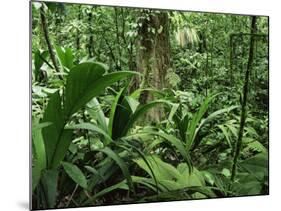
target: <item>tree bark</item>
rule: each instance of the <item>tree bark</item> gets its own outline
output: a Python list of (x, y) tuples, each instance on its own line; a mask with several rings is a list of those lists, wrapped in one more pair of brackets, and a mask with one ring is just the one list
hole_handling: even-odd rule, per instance
[[(169, 31), (169, 21), (167, 12), (162, 12), (156, 13), (148, 11), (149, 12), (142, 12), (140, 20), (141, 20), (139, 31), (138, 29), (139, 40), (137, 40), (137, 50), (136, 57), (137, 71), (143, 74), (142, 82), (138, 78), (134, 82), (138, 85), (135, 87), (146, 88), (154, 88), (158, 90), (161, 90), (167, 86), (166, 80), (166, 76), (168, 68), (170, 68), (170, 54)], [(163, 114), (163, 110), (161, 107), (157, 107), (151, 110), (147, 115), (148, 120), (156, 121), (160, 120)], [(148, 91), (144, 91), (141, 95), (139, 100), (143, 104), (153, 100), (153, 96)]]

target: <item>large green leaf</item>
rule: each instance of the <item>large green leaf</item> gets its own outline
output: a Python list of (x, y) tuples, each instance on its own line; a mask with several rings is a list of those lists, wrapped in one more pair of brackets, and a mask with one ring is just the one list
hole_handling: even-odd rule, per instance
[(53, 155), (51, 166), (51, 168), (55, 168), (59, 166), (61, 161), (62, 161), (66, 153), (67, 152), (72, 139), (72, 131), (68, 130), (63, 130), (62, 129), (60, 138), (57, 143), (57, 147)]
[(60, 96), (58, 91), (51, 95), (49, 102), (45, 110), (42, 122), (50, 122), (53, 124), (47, 128), (44, 128), (42, 132), (46, 149), (47, 159), (47, 164), (48, 168), (54, 168), (58, 166), (65, 155), (70, 144), (72, 132), (69, 130), (63, 130), (72, 115), (94, 97), (101, 93), (106, 87), (127, 76), (131, 76), (136, 73), (130, 72), (119, 72), (103, 75), (107, 67), (99, 63), (91, 63), (87, 62), (78, 65), (71, 69), (69, 73), (64, 91), (63, 100), (63, 108)]
[(105, 188), (88, 199), (84, 202), (83, 201), (82, 206), (91, 205), (92, 205), (93, 202), (100, 197), (104, 196), (104, 195), (109, 193), (117, 189), (122, 189), (127, 190), (129, 189), (127, 183), (126, 185), (125, 181), (122, 181), (116, 184)]
[(64, 105), (65, 111), (66, 116), (68, 117), (77, 111), (89, 101), (94, 97), (102, 93), (105, 89), (105, 88), (122, 79), (126, 77), (133, 75), (137, 73), (126, 71), (121, 71), (107, 74), (103, 75), (107, 67), (99, 63), (83, 63), (78, 65), (71, 69), (68, 76), (65, 89)]
[(84, 129), (96, 132), (99, 134), (103, 135), (105, 137), (106, 141), (104, 144), (106, 145), (110, 143), (112, 140), (110, 136), (109, 137), (108, 133), (98, 126), (90, 123), (79, 123), (81, 124), (71, 125), (67, 126), (66, 129)]
[(122, 132), (121, 136), (125, 136), (129, 130), (138, 119), (147, 112), (151, 109), (160, 104), (170, 104), (170, 102), (165, 100), (156, 100), (151, 102), (150, 102), (144, 105), (139, 105), (135, 112), (132, 114), (129, 120), (125, 126)]
[(47, 163), (46, 159), (46, 155), (44, 142), (41, 131), (43, 127), (47, 127), (52, 124), (50, 123), (44, 123), (38, 124), (37, 122), (33, 122), (32, 129), (32, 154), (33, 158), (32, 169), (32, 191), (34, 191), (40, 180), (42, 170), (46, 168)]
[(109, 148), (107, 147), (103, 148), (105, 149), (97, 149), (97, 151), (100, 151), (104, 153), (108, 156), (115, 161), (120, 168), (123, 174), (127, 181), (127, 183), (131, 191), (132, 190), (134, 193), (134, 187), (133, 185), (131, 176), (129, 171), (128, 166), (117, 153), (116, 153)]
[(252, 175), (253, 175), (258, 179), (256, 180), (260, 180), (260, 181), (264, 179), (264, 177), (268, 177), (268, 154), (267, 152), (263, 152), (256, 155), (241, 162), (239, 165), (240, 166)]
[(42, 186), (45, 198), (45, 200), (47, 203), (47, 208), (54, 208), (56, 203), (57, 191), (58, 173), (59, 172), (55, 169), (50, 169), (52, 170), (47, 170), (43, 171), (42, 176), (41, 183), (42, 181)]
[[(158, 187), (156, 187), (155, 189), (155, 181), (153, 179), (144, 177), (136, 176), (132, 176), (132, 179), (133, 183), (141, 184), (155, 192), (159, 192), (158, 189)], [(158, 186), (158, 184), (156, 185)]]
[(66, 69), (68, 71), (74, 66), (73, 61), (74, 60), (72, 52), (70, 48), (65, 48), (58, 46), (55, 47), (58, 59), (60, 64), (62, 68), (62, 69)]
[(138, 154), (143, 160), (147, 166), (151, 173), (150, 175), (151, 175), (154, 181), (154, 183), (156, 187), (155, 191), (156, 189), (157, 193), (159, 189), (157, 179), (152, 168), (149, 163), (149, 162), (146, 158), (145, 154), (140, 150), (132, 144), (130, 144), (127, 142), (122, 139), (122, 141), (124, 141), (124, 143), (123, 144), (119, 144), (117, 145), (122, 147), (129, 152), (132, 152), (131, 148), (138, 153)]
[(106, 70), (105, 66), (99, 63), (81, 63), (70, 70), (67, 79), (64, 94), (64, 102), (65, 116), (69, 117), (71, 115), (76, 112), (79, 108), (87, 103), (87, 102), (97, 95), (93, 91), (101, 91), (95, 88), (98, 87), (97, 81), (102, 77)]
[(224, 113), (230, 112), (232, 110), (237, 108), (239, 106), (230, 106), (230, 107), (218, 110), (209, 115), (204, 119), (203, 118), (198, 126), (197, 126), (193, 135), (193, 140), (192, 142), (194, 145), (198, 145), (200, 140), (197, 141), (197, 143), (193, 143), (194, 142), (196, 142), (195, 139), (197, 135), (197, 134), (202, 127), (206, 124), (214, 119), (218, 116)]
[(70, 137), (66, 137), (63, 134), (64, 132), (65, 120), (62, 111), (61, 99), (59, 93), (59, 91), (57, 91), (51, 95), (47, 106), (45, 110), (42, 122), (50, 122), (53, 124), (49, 126), (42, 129), (42, 133), (44, 140), (45, 147), (47, 158), (47, 167), (51, 168), (52, 165), (53, 167), (54, 158), (56, 151), (61, 147), (60, 145), (62, 136), (64, 136), (64, 141), (70, 143), (70, 139), (65, 139)]
[(121, 102), (123, 98), (123, 93), (125, 92), (125, 88), (124, 88), (120, 90), (117, 94), (115, 98), (113, 104), (112, 102), (111, 108), (109, 120), (108, 127), (109, 134), (112, 138), (114, 121), (116, 120), (115, 116), (117, 111), (116, 111), (119, 104), (121, 104)]
[[(171, 165), (162, 161), (158, 156), (154, 155), (148, 155), (150, 156), (146, 156), (146, 161), (144, 159), (140, 158), (138, 159), (134, 159), (134, 162), (137, 163), (140, 168), (141, 168), (152, 178), (154, 177), (150, 169), (150, 166), (154, 173), (157, 180), (157, 181), (164, 180), (173, 180), (178, 177), (180, 176), (177, 170)], [(150, 163), (149, 164), (148, 166), (146, 162)]]
[(197, 133), (196, 130), (197, 127), (207, 110), (209, 105), (211, 102), (218, 94), (214, 94), (216, 95), (212, 95), (206, 98), (200, 107), (198, 112), (194, 115), (188, 127), (188, 135), (187, 133), (188, 138), (186, 140), (186, 147), (187, 151), (189, 151), (195, 139), (196, 133)]
[[(189, 166), (185, 163), (180, 163), (176, 168), (170, 164), (161, 160), (158, 156), (154, 155), (148, 155), (150, 156), (146, 156), (146, 159), (153, 170), (159, 184), (161, 191), (167, 191), (180, 189), (186, 187), (201, 187), (205, 186), (205, 181), (203, 175), (195, 168), (190, 174)], [(149, 169), (147, 164), (145, 163), (143, 159), (139, 158), (134, 160), (139, 166), (141, 168), (147, 172), (150, 176), (152, 179), (152, 175), (150, 169)]]
[(192, 165), (190, 157), (185, 147), (181, 141), (174, 136), (172, 135), (167, 134), (163, 132), (152, 132), (150, 133), (159, 136), (163, 138), (170, 143), (177, 149), (184, 159), (188, 165), (190, 172), (192, 169)]
[(96, 119), (99, 126), (102, 130), (103, 129), (107, 134), (108, 132), (107, 120), (104, 114), (101, 106), (97, 98), (93, 98), (87, 105), (88, 111), (90, 116), (94, 119)]
[(116, 139), (120, 138), (123, 134), (124, 127), (130, 120), (131, 116), (133, 112), (130, 105), (127, 97), (123, 96), (120, 98), (121, 102), (119, 104), (118, 102), (117, 109), (116, 107), (114, 118), (112, 130), (112, 139), (116, 140)]
[(80, 186), (85, 189), (87, 189), (87, 182), (86, 178), (81, 170), (75, 165), (71, 163), (66, 162), (62, 162), (62, 165), (65, 171), (72, 180)]

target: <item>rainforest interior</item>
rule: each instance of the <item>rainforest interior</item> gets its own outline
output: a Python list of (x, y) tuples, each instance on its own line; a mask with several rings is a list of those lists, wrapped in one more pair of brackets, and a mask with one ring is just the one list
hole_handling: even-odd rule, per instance
[(264, 16), (238, 15), (152, 9), (119, 7), (48, 2), (31, 2), (32, 40), (32, 134), (32, 209), (61, 208), (119, 204), (217, 198), (238, 196), (265, 195), (269, 193), (268, 170), (269, 120), (269, 35), (269, 18)]

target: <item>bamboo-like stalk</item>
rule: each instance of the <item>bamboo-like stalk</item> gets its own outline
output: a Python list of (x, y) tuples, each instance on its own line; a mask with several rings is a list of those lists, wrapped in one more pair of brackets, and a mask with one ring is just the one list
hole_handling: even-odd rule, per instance
[[(56, 61), (55, 54), (54, 55), (52, 44), (50, 40), (47, 24), (46, 18), (45, 14), (44, 9), (42, 6), (40, 9), (40, 18), (42, 27), (45, 40), (47, 45), (51, 60), (53, 64), (54, 68), (56, 72), (60, 73), (60, 71), (58, 65)], [(60, 75), (57, 76), (62, 80), (63, 80), (62, 76)]]
[[(80, 32), (78, 28), (77, 27), (76, 34), (76, 48), (78, 52), (80, 49)], [(79, 23), (82, 17), (82, 12), (81, 5), (79, 5), (78, 12), (78, 19)]]
[[(248, 95), (249, 77), (252, 69), (254, 54), (254, 49), (255, 37), (251, 35), (250, 42), (249, 55), (248, 60), (243, 89), (243, 96), (241, 110), (242, 108), (240, 120), (240, 124), (237, 142), (236, 141), (236, 146), (234, 156), (232, 168), (231, 177), (231, 182), (233, 183), (235, 179), (236, 175), (237, 167), (237, 163), (240, 153), (242, 146), (242, 142), (243, 134), (246, 118), (246, 108)], [(253, 15), (251, 23), (251, 34), (255, 34), (256, 30), (256, 21), (257, 17)]]
[(118, 9), (116, 8), (114, 8), (115, 16), (115, 27), (116, 35), (117, 49), (119, 57), (118, 59), (117, 57), (118, 64), (117, 62), (118, 66), (117, 67), (116, 66), (117, 70), (121, 70), (122, 69), (121, 64), (121, 60), (120, 60), (122, 56), (121, 49), (121, 45), (119, 33), (118, 18)]
[(93, 9), (92, 7), (88, 14), (88, 19), (89, 33), (88, 48), (88, 52), (89, 58), (92, 58), (94, 56), (93, 53), (94, 52), (93, 47), (93, 33), (91, 23), (92, 25), (92, 20), (93, 16), (92, 11), (93, 13)]
[(232, 84), (233, 80), (233, 37), (234, 36), (230, 35), (229, 42), (230, 49), (229, 54), (229, 60), (230, 76), (230, 81)]

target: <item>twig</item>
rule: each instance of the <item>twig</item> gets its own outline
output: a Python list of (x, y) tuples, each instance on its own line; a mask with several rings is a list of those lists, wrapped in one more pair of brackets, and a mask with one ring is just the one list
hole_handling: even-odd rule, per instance
[(78, 187), (78, 185), (77, 183), (68, 201), (66, 205), (66, 207), (68, 207), (76, 191)]

